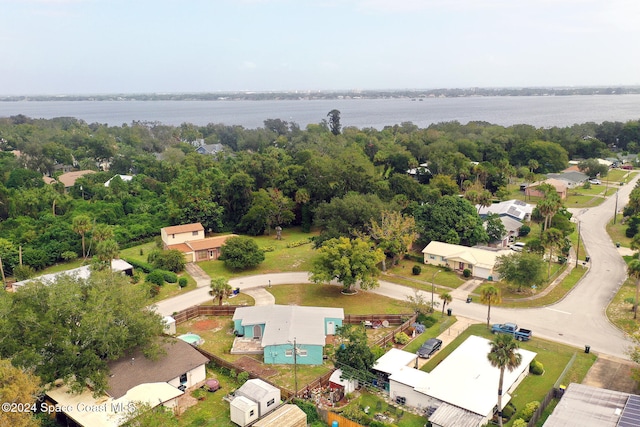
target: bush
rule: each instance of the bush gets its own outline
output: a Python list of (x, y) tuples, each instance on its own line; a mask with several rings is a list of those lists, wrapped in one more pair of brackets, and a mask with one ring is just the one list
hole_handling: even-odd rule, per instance
[(312, 240), (308, 238), (308, 239), (298, 241), (287, 243), (286, 247), (289, 248), (293, 248), (308, 244), (312, 242)]
[(149, 292), (149, 296), (152, 298), (156, 296), (160, 293), (160, 286), (152, 283), (150, 283)]
[(414, 265), (412, 268), (412, 274), (415, 275), (420, 275), (422, 271), (422, 269), (420, 265)]
[(516, 410), (515, 406), (511, 403), (510, 403), (505, 406), (502, 412), (503, 419), (504, 418), (509, 419), (515, 414)]
[(275, 246), (267, 246), (262, 248), (262, 250), (265, 252), (273, 252), (277, 249), (276, 248)]
[(542, 363), (536, 360), (533, 360), (530, 364), (529, 369), (530, 373), (534, 374), (535, 375), (542, 375), (544, 372), (544, 368)]
[(513, 421), (512, 427), (526, 427), (528, 424), (524, 419), (520, 418), (517, 419)]
[(517, 234), (521, 237), (527, 236), (530, 232), (531, 230), (530, 226), (526, 225), (524, 225), (520, 227), (519, 234)]
[(425, 314), (421, 313), (417, 316), (416, 322), (424, 325), (426, 329), (430, 328), (432, 326), (436, 323), (437, 323), (437, 319), (435, 317), (431, 316), (426, 316)]
[(292, 402), (301, 409), (307, 416), (307, 422), (312, 424), (319, 420), (319, 418), (316, 406), (312, 403), (301, 399), (295, 398)]
[(20, 281), (25, 280), (32, 278), (35, 274), (35, 271), (31, 266), (27, 265), (19, 265), (13, 268), (13, 275), (16, 280), (16, 281)]
[(237, 375), (237, 379), (239, 383), (243, 383), (244, 384), (249, 378), (249, 374), (247, 371), (243, 371)]
[(467, 278), (471, 277), (471, 270), (465, 268), (463, 271), (463, 275), (466, 279)]
[(139, 261), (132, 259), (124, 259), (124, 262), (125, 261), (132, 265), (134, 268), (142, 270), (143, 272), (148, 274), (149, 273), (154, 270), (154, 268), (151, 264), (144, 262)]
[(225, 266), (233, 270), (243, 270), (249, 268), (255, 267), (265, 260), (264, 251), (258, 247), (257, 243), (251, 238), (244, 236), (235, 236), (227, 239), (221, 247), (221, 254), (219, 259), (224, 261)]
[(180, 277), (178, 281), (178, 285), (182, 288), (186, 287), (188, 284), (188, 279), (185, 277)]
[(159, 270), (154, 270), (147, 275), (146, 280), (147, 282), (152, 283), (158, 286), (160, 286), (164, 285), (165, 279), (163, 271), (158, 269)]
[(176, 273), (183, 271), (185, 267), (186, 263), (183, 253), (177, 250), (161, 250), (155, 249), (149, 253), (146, 260), (155, 268), (166, 270)]
[(528, 422), (532, 417), (535, 412), (537, 411), (540, 406), (540, 402), (538, 401), (533, 401), (526, 404), (524, 409), (522, 411), (521, 415), (524, 420)]
[(68, 261), (67, 262), (75, 259), (79, 257), (78, 256), (76, 252), (72, 251), (64, 251), (63, 253), (62, 251), (61, 257), (64, 261)]
[(397, 344), (403, 345), (407, 344), (410, 340), (409, 336), (405, 333), (404, 332), (400, 332), (396, 334), (395, 333), (394, 340)]
[(163, 270), (158, 270), (162, 272), (164, 280), (168, 283), (177, 283), (178, 281), (178, 276), (174, 272)]

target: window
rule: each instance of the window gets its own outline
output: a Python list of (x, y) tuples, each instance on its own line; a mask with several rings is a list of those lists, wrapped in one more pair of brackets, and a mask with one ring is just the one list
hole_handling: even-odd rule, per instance
[(429, 259), (434, 260), (436, 259), (436, 256), (434, 255), (429, 255)]
[(275, 401), (273, 398), (267, 402), (267, 407), (268, 407), (274, 404), (275, 402)]
[(292, 357), (293, 355), (293, 350), (289, 349), (290, 350), (285, 350), (285, 357)]
[(180, 376), (180, 383), (182, 384), (186, 384), (187, 382), (187, 374), (185, 373)]
[(193, 231), (192, 234), (192, 236), (198, 236), (198, 231)]
[(298, 356), (305, 357), (308, 355), (308, 351), (304, 349), (298, 349)]
[(249, 415), (252, 416), (254, 415), (255, 411), (254, 410), (250, 410), (250, 411)]

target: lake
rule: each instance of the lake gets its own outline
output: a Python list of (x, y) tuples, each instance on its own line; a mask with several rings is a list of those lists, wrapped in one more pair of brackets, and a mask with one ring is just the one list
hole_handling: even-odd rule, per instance
[(303, 128), (312, 123), (320, 123), (330, 110), (337, 109), (341, 112), (341, 123), (343, 127), (350, 126), (381, 129), (385, 126), (410, 122), (424, 129), (435, 122), (458, 121), (464, 124), (470, 121), (484, 121), (504, 126), (527, 124), (537, 127), (563, 127), (589, 122), (617, 121), (622, 122), (640, 119), (640, 94), (618, 95), (478, 97), (411, 99), (407, 98), (367, 99), (297, 100), (262, 100), (258, 101), (236, 100), (201, 101), (30, 101), (0, 102), (0, 117), (22, 114), (34, 118), (75, 117), (90, 123), (96, 122), (116, 126), (135, 121), (154, 121), (176, 126), (186, 122), (201, 126), (211, 123), (242, 126), (246, 128), (262, 128), (264, 119), (279, 119), (296, 123)]

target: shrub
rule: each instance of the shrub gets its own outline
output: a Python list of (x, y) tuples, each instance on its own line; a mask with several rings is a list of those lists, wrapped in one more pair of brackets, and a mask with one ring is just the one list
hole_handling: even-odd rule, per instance
[(512, 427), (526, 427), (528, 424), (524, 419), (520, 418), (517, 419), (513, 421)]
[(535, 375), (542, 375), (544, 372), (544, 368), (542, 363), (536, 360), (533, 360), (530, 364), (529, 369), (530, 373), (534, 374)]
[(277, 249), (276, 248), (275, 246), (267, 246), (262, 248), (262, 250), (265, 252), (273, 252)]
[(149, 253), (146, 260), (155, 268), (166, 270), (177, 273), (183, 271), (186, 265), (186, 261), (182, 252), (175, 250), (161, 250), (155, 249)]
[(531, 229), (530, 226), (526, 225), (522, 225), (524, 226), (521, 226), (519, 232), (519, 236), (522, 237), (526, 236), (530, 233)]
[(524, 420), (528, 422), (532, 417), (535, 412), (537, 411), (540, 406), (540, 402), (538, 401), (533, 401), (526, 404), (524, 409), (522, 411), (521, 415)]
[(431, 316), (426, 316), (425, 314), (421, 313), (417, 316), (416, 322), (424, 325), (427, 329), (434, 325), (436, 322), (437, 324), (437, 320), (435, 317)]
[(150, 283), (149, 292), (149, 296), (152, 298), (156, 296), (160, 293), (160, 286), (152, 283)]
[(140, 282), (141, 276), (139, 272), (135, 272), (131, 277), (131, 283), (135, 284)]
[(409, 336), (405, 333), (404, 332), (400, 332), (396, 334), (395, 333), (394, 340), (397, 344), (403, 345), (407, 344), (410, 340)]
[(412, 268), (412, 274), (415, 275), (420, 275), (422, 271), (422, 269), (420, 265), (414, 265)]
[(13, 268), (13, 275), (16, 280), (19, 281), (26, 280), (32, 278), (35, 274), (35, 269), (28, 265), (19, 265)]
[(463, 271), (463, 275), (466, 279), (467, 278), (471, 277), (471, 270), (465, 268)]
[(307, 416), (307, 422), (312, 424), (319, 420), (319, 418), (316, 406), (312, 403), (301, 399), (295, 398), (292, 402), (301, 409)]
[(511, 403), (510, 403), (505, 406), (502, 412), (503, 419), (504, 418), (509, 419), (515, 414), (516, 410), (515, 406)]
[(63, 253), (62, 251), (61, 258), (65, 261), (70, 261), (76, 259), (78, 256), (76, 252), (72, 251), (64, 251)]
[(186, 277), (180, 277), (178, 281), (178, 285), (182, 288), (186, 287), (188, 285), (188, 281)]
[(139, 261), (132, 259), (123, 259), (127, 262), (133, 266), (134, 268), (142, 270), (143, 272), (148, 274), (149, 273), (154, 270), (154, 268), (151, 264), (144, 262)]
[(158, 286), (160, 286), (164, 285), (165, 280), (163, 271), (161, 270), (154, 270), (148, 274), (146, 278), (146, 282), (152, 283)]
[(308, 238), (307, 239), (293, 242), (287, 243), (287, 248), (293, 248), (308, 244), (312, 242), (312, 240)]
[(178, 281), (178, 276), (174, 272), (163, 270), (158, 270), (162, 272), (164, 280), (168, 283), (177, 283)]
[(237, 379), (239, 383), (245, 383), (249, 378), (249, 374), (247, 371), (243, 371), (237, 375)]

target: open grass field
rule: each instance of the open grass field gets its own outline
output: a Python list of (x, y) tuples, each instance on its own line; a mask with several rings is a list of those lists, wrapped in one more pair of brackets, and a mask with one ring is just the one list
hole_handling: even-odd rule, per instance
[[(441, 286), (454, 289), (465, 283), (465, 280), (457, 273), (453, 271), (447, 271), (440, 267), (431, 265), (427, 265), (410, 260), (402, 259), (398, 264), (387, 270), (387, 274), (383, 274), (379, 279), (402, 284), (411, 283), (411, 287), (423, 290), (430, 290), (432, 280), (437, 286)], [(417, 275), (412, 274), (412, 269), (415, 264), (421, 267), (421, 273)], [(397, 277), (389, 277), (392, 276), (398, 276), (402, 278), (406, 278), (409, 282), (404, 281), (400, 282)]]
[[(529, 374), (512, 395), (512, 401), (518, 411), (512, 419), (518, 418), (518, 414), (525, 406), (529, 402), (536, 400), (540, 401), (559, 379), (562, 373), (575, 354), (575, 360), (562, 379), (561, 383), (567, 385), (571, 382), (581, 382), (584, 378), (597, 357), (593, 353), (586, 354), (573, 347), (535, 338), (530, 341), (518, 344), (523, 348), (537, 353), (536, 359), (543, 364), (545, 371), (543, 375), (539, 376)], [(430, 372), (447, 356), (472, 334), (490, 339), (493, 337), (485, 324), (471, 326), (457, 337), (452, 343), (435, 354), (429, 362), (422, 367), (423, 371)]]

